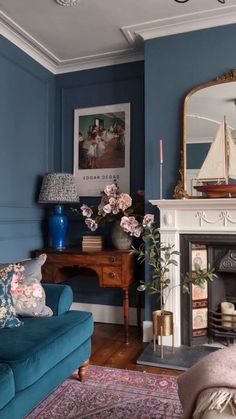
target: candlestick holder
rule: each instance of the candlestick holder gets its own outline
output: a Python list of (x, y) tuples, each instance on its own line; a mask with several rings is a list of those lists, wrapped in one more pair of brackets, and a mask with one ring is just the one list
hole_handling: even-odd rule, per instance
[(163, 197), (163, 162), (160, 162), (160, 198), (162, 201)]
[(163, 197), (163, 141), (164, 140), (160, 139), (160, 174), (159, 172), (160, 176), (160, 198), (162, 201)]

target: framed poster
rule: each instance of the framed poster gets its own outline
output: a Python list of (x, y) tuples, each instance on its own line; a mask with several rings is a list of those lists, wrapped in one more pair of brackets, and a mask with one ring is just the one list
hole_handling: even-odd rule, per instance
[(78, 189), (79, 196), (100, 196), (106, 185), (117, 182), (121, 192), (130, 192), (130, 103), (102, 106), (90, 108), (76, 109), (74, 112), (74, 173)]

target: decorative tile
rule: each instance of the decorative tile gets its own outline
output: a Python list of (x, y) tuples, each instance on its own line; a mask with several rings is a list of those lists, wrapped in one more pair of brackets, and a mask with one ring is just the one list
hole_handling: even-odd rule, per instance
[(208, 324), (208, 309), (206, 308), (202, 308), (200, 309), (196, 309), (192, 310), (192, 326), (193, 330), (207, 328)]

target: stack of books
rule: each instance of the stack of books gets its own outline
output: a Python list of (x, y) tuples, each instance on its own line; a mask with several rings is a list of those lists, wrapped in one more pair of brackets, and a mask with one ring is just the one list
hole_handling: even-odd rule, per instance
[(87, 252), (91, 252), (98, 251), (102, 250), (103, 246), (103, 237), (101, 236), (83, 236), (82, 241), (82, 251)]

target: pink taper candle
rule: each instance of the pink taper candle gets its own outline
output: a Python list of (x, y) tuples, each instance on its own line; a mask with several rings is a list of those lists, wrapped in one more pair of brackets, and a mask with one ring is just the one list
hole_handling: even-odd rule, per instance
[(160, 164), (163, 164), (163, 146), (162, 139), (160, 139)]

